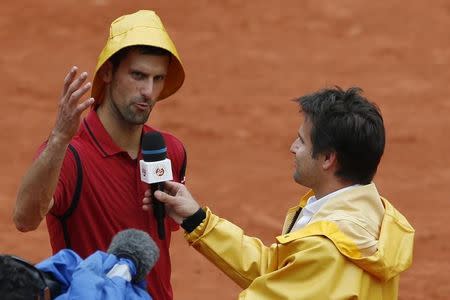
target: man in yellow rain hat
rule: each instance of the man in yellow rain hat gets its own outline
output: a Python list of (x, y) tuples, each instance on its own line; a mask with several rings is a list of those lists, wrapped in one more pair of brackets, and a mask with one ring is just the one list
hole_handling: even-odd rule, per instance
[[(170, 281), (170, 259), (169, 255), (170, 233), (180, 227), (170, 218), (164, 218), (165, 239), (158, 238), (155, 218), (141, 208), (141, 200), (148, 185), (140, 181), (139, 161), (142, 156), (140, 150), (143, 133), (156, 131), (145, 124), (157, 102), (170, 96), (180, 88), (184, 80), (184, 72), (180, 58), (172, 41), (156, 13), (147, 9), (120, 17), (111, 24), (109, 37), (104, 48), (99, 56), (92, 85), (86, 82), (87, 73), (83, 72), (77, 77), (78, 68), (74, 66), (66, 76), (55, 124), (47, 140), (39, 150), (39, 154), (26, 174), (19, 188), (14, 215), (15, 226), (22, 232), (36, 229), (45, 215), (54, 254), (62, 248), (71, 248), (84, 258), (97, 250), (106, 250), (113, 236), (118, 232), (127, 228), (141, 229), (149, 233), (156, 242), (160, 250), (160, 259), (147, 278), (148, 290), (154, 299), (172, 299), (172, 289)], [(161, 132), (167, 148), (167, 156), (171, 161), (174, 181), (184, 182), (186, 155), (183, 144), (172, 134)], [(86, 100), (80, 100), (92, 87), (92, 97)], [(81, 114), (91, 105), (92, 109), (81, 122)]]

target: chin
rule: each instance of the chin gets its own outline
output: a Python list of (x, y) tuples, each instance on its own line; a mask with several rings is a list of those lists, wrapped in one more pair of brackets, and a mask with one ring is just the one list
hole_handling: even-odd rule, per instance
[(296, 183), (301, 184), (299, 176), (297, 173), (294, 173), (293, 175), (293, 179)]
[(141, 125), (145, 124), (148, 120), (149, 118), (149, 114), (144, 115), (146, 116), (142, 116), (136, 115), (133, 117), (129, 119), (129, 122), (135, 125)]

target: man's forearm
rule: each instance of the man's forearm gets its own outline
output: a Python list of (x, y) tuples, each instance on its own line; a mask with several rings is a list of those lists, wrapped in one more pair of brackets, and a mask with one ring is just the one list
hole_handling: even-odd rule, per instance
[(208, 209), (206, 209), (206, 217), (203, 222), (199, 225), (190, 233), (185, 232), (185, 237), (189, 244), (225, 273), (231, 279), (236, 283), (243, 288), (247, 288), (250, 283), (256, 278), (276, 268), (276, 261), (272, 259), (275, 248), (265, 246), (259, 239), (245, 235), (242, 229), (230, 222), (215, 215)]
[(54, 137), (50, 137), (45, 149), (34, 162), (24, 177), (19, 187), (13, 219), (17, 229), (24, 232), (36, 229), (53, 204), (52, 197), (56, 187), (67, 147), (67, 143), (59, 140)]

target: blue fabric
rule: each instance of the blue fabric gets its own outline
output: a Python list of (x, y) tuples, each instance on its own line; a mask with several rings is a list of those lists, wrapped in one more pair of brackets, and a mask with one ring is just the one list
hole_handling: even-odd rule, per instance
[(74, 299), (106, 299), (119, 300), (152, 299), (146, 289), (146, 285), (145, 280), (139, 283), (130, 282), (119, 276), (110, 278), (105, 275), (115, 266), (124, 264), (128, 266), (132, 277), (136, 274), (136, 269), (131, 260), (118, 258), (114, 255), (98, 251), (83, 260), (72, 250), (65, 249), (60, 251), (53, 256), (36, 265), (37, 268), (45, 272), (52, 273), (61, 284), (62, 290), (62, 294), (55, 299), (59, 300)]

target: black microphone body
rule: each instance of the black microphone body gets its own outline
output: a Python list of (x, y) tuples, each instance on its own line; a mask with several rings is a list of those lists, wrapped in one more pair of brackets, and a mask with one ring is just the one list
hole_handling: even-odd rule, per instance
[[(156, 162), (165, 160), (167, 156), (167, 150), (163, 136), (159, 132), (155, 131), (153, 132), (149, 132), (144, 134), (142, 141), (142, 148), (143, 160), (146, 162)], [(153, 214), (155, 218), (157, 224), (157, 228), (158, 236), (160, 240), (165, 240), (165, 224), (164, 220), (166, 215), (165, 208), (164, 204), (155, 198), (154, 194), (157, 190), (164, 191), (164, 181), (148, 184), (151, 192)]]
[(158, 183), (149, 184), (150, 190), (151, 191), (152, 203), (153, 214), (156, 220), (157, 224), (157, 226), (158, 236), (160, 240), (164, 240), (165, 238), (165, 226), (164, 221), (166, 213), (164, 204), (155, 198), (154, 194), (156, 190), (164, 191), (164, 182), (160, 182)]

